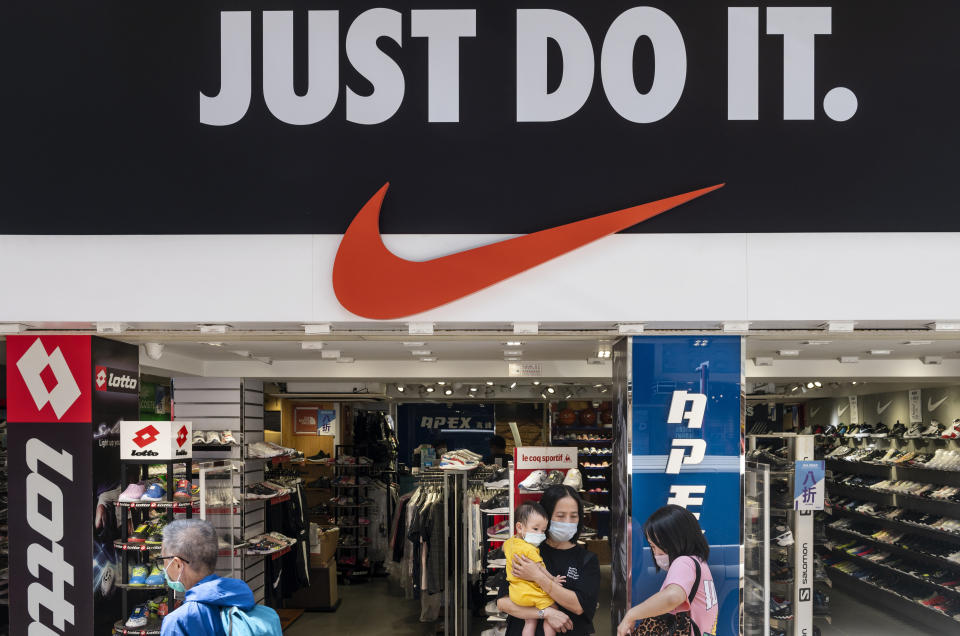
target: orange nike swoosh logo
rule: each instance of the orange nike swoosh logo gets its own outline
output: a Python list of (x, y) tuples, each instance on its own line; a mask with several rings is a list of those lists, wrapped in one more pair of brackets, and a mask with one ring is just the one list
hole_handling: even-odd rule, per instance
[(366, 203), (351, 223), (341, 241), (333, 266), (333, 286), (337, 298), (346, 309), (361, 317), (383, 320), (397, 319), (430, 310), (479, 291), (599, 239), (623, 230), (719, 188), (722, 184), (605, 214), (426, 261), (410, 261), (395, 255), (384, 246), (379, 229), (380, 210), (388, 187), (388, 182)]

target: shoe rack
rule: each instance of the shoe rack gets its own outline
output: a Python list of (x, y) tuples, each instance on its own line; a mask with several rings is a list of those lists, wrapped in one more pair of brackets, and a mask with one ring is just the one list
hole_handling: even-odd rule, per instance
[(578, 468), (583, 482), (581, 492), (583, 499), (599, 508), (587, 512), (587, 526), (592, 528), (598, 538), (610, 537), (610, 510), (613, 467), (614, 460), (612, 451), (613, 441), (612, 423), (606, 423), (610, 409), (605, 407), (611, 403), (601, 403), (601, 407), (573, 411), (563, 401), (550, 410), (550, 446), (574, 446), (578, 448)]
[[(745, 530), (744, 561), (745, 579), (753, 581), (745, 586), (745, 606), (753, 607), (752, 632), (758, 635), (777, 633), (798, 636), (808, 636), (814, 633), (814, 620), (830, 623), (831, 619), (827, 603), (816, 603), (816, 599), (828, 599), (831, 579), (817, 576), (815, 553), (816, 541), (814, 512), (793, 510), (795, 461), (815, 459), (815, 440), (813, 435), (772, 434), (747, 436), (748, 448), (746, 462), (755, 468), (745, 473), (747, 497), (744, 504)], [(781, 546), (775, 538), (782, 533), (778, 528), (791, 530), (792, 542)], [(762, 606), (761, 621), (755, 619)], [(745, 631), (748, 622), (746, 612), (744, 621)], [(819, 606), (815, 616), (815, 605)]]
[[(161, 621), (150, 620), (146, 626), (127, 628), (126, 623), (132, 607), (146, 602), (150, 596), (165, 593), (167, 598), (167, 612), (173, 612), (175, 599), (173, 590), (168, 587), (164, 581), (158, 585), (135, 585), (130, 583), (130, 567), (134, 562), (145, 565), (149, 570), (152, 566), (151, 561), (160, 555), (162, 545), (130, 541), (130, 526), (135, 527), (150, 518), (150, 511), (160, 511), (166, 522), (173, 521), (175, 513), (183, 513), (187, 519), (193, 516), (193, 503), (177, 503), (174, 499), (176, 466), (184, 466), (184, 475), (190, 475), (192, 471), (192, 460), (160, 462), (153, 460), (125, 460), (121, 459), (121, 482), (124, 486), (139, 481), (146, 481), (150, 478), (149, 469), (151, 465), (165, 465), (166, 499), (162, 501), (116, 502), (120, 518), (121, 538), (113, 544), (116, 549), (121, 552), (121, 564), (120, 581), (116, 586), (121, 589), (122, 618), (114, 624), (114, 635), (158, 636), (161, 632)], [(131, 595), (139, 601), (131, 606)]]
[[(370, 484), (359, 484), (360, 478), (365, 477), (368, 481), (374, 464), (361, 464), (359, 451), (364, 450), (365, 446), (350, 444), (337, 444), (335, 448), (334, 476), (331, 485), (335, 497), (330, 506), (334, 509), (334, 521), (340, 532), (337, 548), (337, 563), (343, 577), (351, 582), (366, 581), (370, 576), (372, 564), (363, 565), (370, 547), (369, 524), (359, 524), (361, 516), (369, 521), (369, 513), (377, 507), (367, 496)], [(346, 463), (350, 457), (356, 463)], [(349, 480), (354, 484), (343, 483)], [(350, 565), (351, 556), (353, 561)]]
[[(905, 438), (898, 436), (844, 436), (834, 433), (819, 436), (827, 470), (827, 520), (824, 528), (828, 542), (823, 550), (839, 587), (871, 604), (878, 603), (930, 631), (957, 630), (960, 617), (960, 463), (951, 460), (960, 457), (960, 441), (938, 437)], [(940, 461), (923, 461), (927, 455)]]
[[(228, 483), (223, 486), (232, 490), (233, 498), (232, 514), (221, 520), (215, 515), (208, 518), (217, 528), (222, 537), (229, 529), (234, 537), (247, 538), (265, 533), (265, 507), (271, 503), (264, 499), (249, 500), (245, 498), (246, 487), (264, 481), (264, 467), (270, 463), (279, 463), (287, 458), (264, 458), (251, 457), (248, 450), (251, 443), (264, 441), (263, 394), (263, 382), (253, 379), (184, 377), (172, 379), (172, 396), (174, 420), (193, 421), (193, 431), (231, 431), (240, 445), (225, 446), (201, 444), (194, 445), (194, 457), (195, 461), (234, 460), (239, 470), (230, 471)], [(217, 573), (226, 576), (232, 569), (236, 569), (238, 577), (246, 581), (253, 591), (256, 602), (263, 603), (265, 598), (265, 575), (264, 556), (236, 548), (233, 556), (228, 550), (222, 551), (218, 561)], [(223, 523), (231, 523), (231, 528), (224, 527)]]
[[(511, 460), (504, 469), (507, 473), (510, 482), (506, 487), (494, 489), (486, 488), (492, 497), (505, 496), (506, 501), (503, 507), (507, 512), (481, 510), (481, 525), (482, 535), (479, 539), (486, 544), (480, 547), (482, 572), (480, 589), (484, 591), (484, 601), (480, 606), (485, 608), (489, 602), (496, 601), (499, 595), (499, 588), (493, 581), (501, 575), (505, 576), (505, 565), (491, 563), (490, 554), (493, 550), (502, 549), (504, 540), (502, 536), (496, 537), (489, 534), (488, 530), (505, 521), (508, 533), (512, 533), (513, 525), (513, 514), (515, 507), (513, 498), (514, 488), (514, 465)], [(492, 615), (485, 612), (492, 629), (504, 624), (506, 620), (497, 613)], [(491, 480), (497, 469), (490, 469), (478, 474), (483, 481)], [(495, 589), (487, 590), (488, 585), (492, 585)]]

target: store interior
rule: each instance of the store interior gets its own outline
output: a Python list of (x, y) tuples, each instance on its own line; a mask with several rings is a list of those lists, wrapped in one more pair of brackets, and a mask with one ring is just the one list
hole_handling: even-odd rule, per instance
[[(247, 580), (258, 601), (281, 610), (288, 635), (299, 636), (325, 630), (392, 635), (451, 633), (500, 636), (506, 623), (495, 602), (503, 567), (501, 546), (510, 520), (503, 479), (514, 479), (499, 470), (517, 445), (576, 448), (576, 470), (566, 469), (562, 478), (576, 487), (586, 505), (580, 540), (601, 564), (601, 590), (594, 622), (595, 633), (610, 634), (610, 475), (621, 467), (612, 452), (612, 344), (620, 337), (614, 329), (559, 329), (530, 334), (465, 328), (437, 334), (339, 330), (321, 334), (231, 326), (202, 333), (142, 325), (112, 337), (140, 346), (140, 421), (192, 421), (193, 463), (191, 483), (223, 540), (217, 572)], [(748, 489), (744, 508), (745, 578), (767, 576), (769, 595), (758, 600), (744, 580), (744, 633), (794, 634), (941, 633), (960, 627), (960, 341), (950, 333), (874, 330), (868, 333), (797, 330), (750, 333), (745, 339), (745, 450), (748, 464), (766, 465), (768, 552), (749, 553), (762, 516), (749, 512), (758, 491)], [(812, 630), (806, 632), (790, 601), (798, 580), (794, 545), (805, 521), (785, 508), (793, 486), (788, 474), (800, 436), (810, 440), (814, 458), (826, 460), (824, 510), (813, 515), (814, 571)], [(145, 514), (132, 504), (118, 506), (118, 544), (129, 544), (135, 532), (155, 532), (164, 519), (200, 514), (195, 506), (178, 507), (165, 471), (143, 468), (144, 482), (161, 481), (172, 504), (164, 515)], [(162, 586), (137, 588), (129, 569), (97, 580), (103, 595), (117, 598), (117, 614), (128, 614), (139, 604), (162, 604)], [(459, 450), (468, 474), (459, 482), (443, 472), (444, 453)], [(128, 474), (110, 491), (120, 499), (136, 479)], [(435, 547), (420, 555), (414, 536)], [(428, 565), (434, 580), (414, 566), (417, 558)], [(172, 481), (187, 476), (171, 466)], [(454, 538), (436, 540), (443, 528)], [(464, 506), (434, 505), (455, 499)]]

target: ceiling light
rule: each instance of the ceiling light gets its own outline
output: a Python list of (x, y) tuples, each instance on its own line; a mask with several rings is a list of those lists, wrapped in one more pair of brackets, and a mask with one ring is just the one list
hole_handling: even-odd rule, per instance
[(907, 341), (902, 344), (910, 346), (922, 346), (934, 344), (932, 340), (913, 340), (911, 341)]
[(421, 357), (419, 360), (423, 362), (436, 362), (438, 358), (434, 357)]
[(23, 324), (17, 323), (4, 323), (0, 325), (0, 334), (18, 334), (23, 332), (27, 330), (27, 326)]
[(547, 399), (547, 394), (545, 392), (541, 392), (540, 394), (541, 398), (546, 399)]
[(321, 359), (336, 359), (340, 358), (341, 352), (340, 350), (322, 350), (321, 353)]
[[(97, 322), (96, 327), (97, 333), (106, 334), (116, 334), (123, 333), (130, 327), (125, 323), (119, 322)], [(207, 333), (203, 331), (203, 326), (201, 326), (201, 333)]]
[(523, 354), (523, 350), (505, 350), (504, 349), (503, 354), (507, 356), (519, 356)]
[(514, 381), (509, 385), (509, 387), (511, 390), (516, 388), (518, 382)]
[(453, 394), (453, 389), (448, 387), (444, 390), (444, 394), (448, 396)]
[(859, 356), (842, 356), (839, 358), (839, 362), (845, 364), (854, 364), (859, 362)]
[(825, 327), (828, 332), (854, 332), (855, 322), (851, 321), (830, 321), (826, 323)]
[(748, 332), (750, 328), (750, 321), (727, 321), (722, 323), (722, 330), (726, 333), (741, 333)]
[(401, 393), (402, 393), (406, 390), (405, 389), (404, 385), (400, 384), (397, 384), (396, 387), (397, 391)]
[(755, 366), (773, 366), (773, 357), (755, 357), (754, 362)]
[(889, 355), (891, 354), (891, 350), (883, 349), (874, 349), (869, 351), (869, 354), (874, 356)]
[(337, 363), (353, 363), (356, 359), (352, 357), (341, 357), (336, 360)]
[(504, 360), (508, 362), (517, 362), (522, 361), (522, 358), (518, 357), (508, 357), (504, 359)]
[(814, 381), (813, 383), (816, 388), (821, 388), (822, 386), (822, 385), (821, 381)]
[(593, 384), (594, 388), (598, 388), (598, 389), (603, 387), (604, 385), (599, 383), (597, 384)]
[(494, 386), (494, 382), (492, 381), (486, 381), (486, 385), (489, 386)]
[(606, 393), (609, 391), (609, 387), (605, 386), (604, 387), (600, 389), (600, 393)]
[(856, 381), (852, 381), (851, 383), (852, 385), (856, 385), (859, 383)]
[(938, 331), (960, 331), (960, 322), (933, 322), (930, 326), (933, 330)]
[(791, 392), (795, 392), (796, 391), (800, 388), (799, 385), (793, 385), (790, 389)]
[(331, 333), (331, 324), (327, 323), (321, 324), (304, 324), (303, 327), (305, 334), (312, 335), (327, 334)]
[(412, 322), (408, 324), (408, 333), (411, 335), (434, 335), (434, 322)]
[(404, 347), (422, 347), (427, 343), (423, 342), (404, 342), (402, 343)]
[(539, 330), (539, 322), (515, 322), (513, 325), (514, 334), (521, 335), (536, 335)]
[(203, 325), (199, 325), (199, 329), (201, 334), (224, 334), (228, 331), (228, 326), (224, 324), (207, 324)]
[(943, 356), (925, 356), (922, 360), (924, 364), (929, 365), (939, 365), (943, 363)]
[(446, 381), (439, 381), (436, 383), (440, 386), (445, 386), (447, 384)]
[(159, 343), (144, 343), (144, 349), (146, 354), (150, 359), (155, 360), (159, 360), (163, 353), (164, 345)]
[(644, 323), (622, 323), (618, 325), (618, 333), (622, 335), (643, 334), (645, 326)]
[(532, 382), (533, 386), (538, 386), (542, 383), (539, 381), (534, 381)]
[(524, 343), (521, 341), (509, 341), (502, 343), (502, 344), (509, 347), (513, 347), (522, 346)]
[(806, 384), (806, 388), (810, 389), (814, 388), (814, 384), (813, 382), (809, 382)]
[(782, 350), (777, 350), (777, 354), (782, 357), (792, 357), (799, 356), (799, 350), (791, 350), (786, 349)]
[(554, 387), (550, 386), (549, 385), (546, 389), (547, 392), (554, 395), (555, 391)]
[(415, 349), (417, 350), (411, 350), (410, 353), (415, 356), (430, 356), (432, 352), (430, 351), (432, 350), (419, 349)]
[(434, 387), (430, 386), (429, 386), (425, 389), (427, 393), (431, 393), (435, 391)]
[(222, 347), (224, 343), (220, 342), (206, 342), (207, 345), (215, 347)]
[(322, 350), (324, 346), (324, 342), (320, 341), (304, 341), (300, 343), (302, 350)]
[(565, 399), (569, 400), (573, 397), (573, 393), (568, 393), (565, 397)]
[(829, 345), (833, 341), (823, 340), (809, 340), (801, 343), (808, 346), (818, 346)]
[(469, 390), (471, 392), (477, 392), (478, 390), (478, 388), (476, 387), (470, 387)]

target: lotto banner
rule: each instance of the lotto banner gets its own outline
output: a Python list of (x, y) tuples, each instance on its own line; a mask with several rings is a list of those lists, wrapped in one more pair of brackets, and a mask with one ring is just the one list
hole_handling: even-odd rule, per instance
[(52, 633), (85, 636), (108, 631), (121, 616), (116, 585), (120, 573), (112, 542), (120, 536), (112, 501), (119, 492), (119, 469), (120, 419), (136, 419), (139, 382), (137, 346), (86, 336), (10, 336), (7, 340), (8, 443), (9, 465), (9, 542), (17, 548), (10, 555), (10, 580), (23, 582), (10, 588), (10, 629), (13, 634)]
[(632, 387), (631, 511), (631, 604), (637, 604), (660, 590), (665, 573), (656, 571), (653, 556), (641, 528), (650, 514), (665, 504), (678, 504), (697, 515), (711, 549), (709, 563), (717, 594), (708, 594), (708, 601), (720, 603), (718, 623), (705, 629), (719, 635), (739, 633), (739, 609), (741, 465), (742, 439), (741, 434), (742, 338), (730, 336), (708, 337), (634, 337), (630, 348)]

